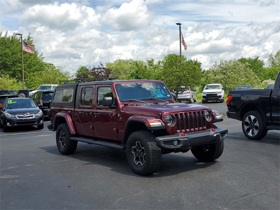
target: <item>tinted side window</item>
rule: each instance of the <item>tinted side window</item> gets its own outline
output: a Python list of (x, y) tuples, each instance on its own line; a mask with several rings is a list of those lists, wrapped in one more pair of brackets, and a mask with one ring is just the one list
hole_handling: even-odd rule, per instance
[(90, 106), (92, 105), (93, 97), (93, 88), (91, 87), (85, 87), (81, 89), (81, 93), (80, 104), (86, 106)]
[(45, 92), (47, 93), (42, 93), (42, 100), (51, 100), (52, 98), (53, 93), (49, 92)]
[(104, 97), (113, 97), (113, 96), (112, 92), (111, 87), (99, 87), (98, 90), (98, 97), (97, 101), (98, 99), (97, 103), (98, 101), (98, 106), (102, 106)]
[(70, 103), (74, 100), (73, 99), (74, 90), (71, 88), (67, 89), (60, 89), (56, 90), (55, 95), (53, 101), (55, 103)]

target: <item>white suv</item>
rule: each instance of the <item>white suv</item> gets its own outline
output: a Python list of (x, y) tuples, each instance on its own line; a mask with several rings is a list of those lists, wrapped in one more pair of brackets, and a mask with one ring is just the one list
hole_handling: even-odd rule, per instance
[(40, 85), (37, 89), (30, 92), (29, 93), (29, 97), (30, 97), (39, 90), (54, 90), (58, 84), (44, 84)]
[(202, 103), (204, 103), (210, 101), (224, 102), (224, 89), (222, 85), (218, 83), (216, 84), (207, 84), (204, 88), (202, 94)]

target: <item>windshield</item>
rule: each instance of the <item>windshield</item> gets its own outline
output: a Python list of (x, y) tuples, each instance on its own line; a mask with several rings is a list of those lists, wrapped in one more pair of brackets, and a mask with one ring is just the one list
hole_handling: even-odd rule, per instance
[(169, 91), (163, 83), (157, 82), (144, 82), (142, 83), (132, 83), (116, 84), (116, 88), (120, 101), (124, 102), (127, 101), (140, 100), (161, 99), (170, 99), (172, 98), (169, 92)]
[(37, 89), (40, 90), (53, 90), (55, 86), (51, 85), (42, 85)]
[(208, 89), (221, 89), (221, 86), (219, 85), (208, 85), (204, 88), (207, 90)]
[(19, 99), (7, 99), (6, 106), (5, 104), (6, 109), (12, 109), (29, 108), (35, 108), (36, 106), (36, 105), (32, 99), (23, 99), (17, 98)]
[(48, 93), (44, 93), (43, 91), (42, 96), (42, 100), (51, 100), (53, 95), (54, 94), (50, 92)]

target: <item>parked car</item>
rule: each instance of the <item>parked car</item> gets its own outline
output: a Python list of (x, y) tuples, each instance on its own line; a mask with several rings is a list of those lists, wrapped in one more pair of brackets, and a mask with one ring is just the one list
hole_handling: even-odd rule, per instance
[(57, 84), (43, 84), (41, 85), (35, 90), (29, 92), (29, 96), (31, 97), (34, 93), (40, 90), (53, 90), (59, 85)]
[(37, 126), (38, 129), (43, 129), (44, 125), (43, 116), (43, 114), (40, 108), (34, 103), (33, 99), (29, 98), (19, 97), (15, 97), (13, 98), (6, 98), (3, 107), (0, 108), (0, 127), (2, 127), (4, 132), (5, 131), (6, 131), (10, 128), (24, 126)]
[(218, 84), (209, 84), (205, 85), (205, 86), (202, 93), (202, 103), (208, 102), (209, 101), (224, 102), (224, 89), (222, 85), (223, 84), (216, 83)]
[(54, 91), (52, 90), (40, 90), (38, 91), (32, 95), (32, 98), (37, 106), (42, 110), (44, 117), (47, 117), (47, 114), (50, 108), (50, 104), (53, 96)]
[(258, 89), (244, 90), (240, 91), (240, 90), (229, 91), (227, 100), (226, 102), (228, 110), (227, 113), (227, 117), (241, 121), (241, 124), (244, 135), (249, 139), (255, 140), (259, 140), (265, 137), (268, 130), (280, 130), (280, 72), (279, 72), (273, 88)]
[(187, 101), (191, 103), (195, 102), (197, 101), (196, 92), (195, 90), (191, 90), (191, 88), (189, 87), (181, 86), (181, 89), (179, 90), (177, 100), (178, 102)]
[(73, 154), (76, 150), (78, 142), (114, 147), (125, 151), (128, 162), (131, 168), (136, 174), (143, 175), (149, 175), (160, 170), (161, 160), (161, 155), (176, 152), (186, 152), (191, 151), (194, 156), (199, 160), (205, 162), (210, 162), (216, 160), (222, 155), (224, 147), (224, 140), (227, 136), (228, 130), (224, 128), (218, 128), (214, 123), (221, 120), (219, 114), (214, 114), (213, 110), (198, 104), (192, 104), (176, 103), (168, 89), (162, 81), (156, 80), (109, 80), (107, 81), (83, 82), (71, 84), (64, 84), (57, 87), (51, 104), (49, 129), (56, 132), (55, 139), (58, 151), (64, 155), (68, 155)]
[(250, 85), (240, 85), (236, 86), (235, 90), (241, 90), (248, 89), (252, 89), (254, 88)]

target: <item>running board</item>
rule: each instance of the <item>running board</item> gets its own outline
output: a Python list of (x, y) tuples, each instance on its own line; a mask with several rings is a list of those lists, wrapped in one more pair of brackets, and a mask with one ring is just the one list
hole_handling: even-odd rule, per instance
[(93, 144), (101, 146), (114, 147), (112, 148), (124, 149), (125, 147), (123, 145), (115, 143), (105, 141), (90, 139), (92, 138), (78, 137), (70, 137), (71, 140), (73, 140), (82, 142), (90, 144)]

